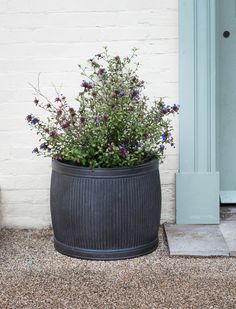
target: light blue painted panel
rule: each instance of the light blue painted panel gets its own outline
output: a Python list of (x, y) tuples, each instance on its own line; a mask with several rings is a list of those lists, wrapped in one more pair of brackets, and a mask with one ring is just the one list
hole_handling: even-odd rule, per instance
[(180, 165), (182, 171), (194, 171), (195, 167), (195, 158), (194, 153), (195, 149), (194, 138), (195, 137), (194, 128), (195, 124), (194, 113), (195, 108), (194, 103), (195, 92), (194, 87), (194, 45), (195, 47), (194, 38), (194, 33), (193, 31), (195, 22), (194, 13), (195, 2), (191, 0), (180, 0), (179, 5), (179, 41), (180, 49), (179, 47), (180, 68), (179, 72), (180, 78), (180, 92), (179, 96), (181, 108), (180, 119), (180, 131), (181, 135), (180, 142)]
[[(228, 191), (227, 195), (228, 197), (230, 191), (236, 191), (236, 0), (228, 0), (226, 1), (218, 1), (218, 27), (217, 31), (218, 49), (219, 47), (218, 56), (218, 104), (219, 112), (218, 121), (219, 128), (218, 130), (219, 136), (218, 144), (219, 142), (218, 154), (220, 177), (220, 187), (221, 191)], [(230, 32), (230, 36), (226, 38), (223, 34), (226, 30)], [(236, 196), (234, 193), (231, 198), (231, 203), (234, 196), (234, 201), (236, 204)]]
[(215, 86), (216, 81), (215, 66), (215, 0), (179, 0), (180, 68), (180, 104), (181, 108), (180, 117), (180, 169), (176, 179), (176, 218), (177, 223), (215, 224), (219, 222), (219, 175), (216, 171), (216, 141)]
[(224, 190), (226, 191), (220, 191), (220, 202), (223, 204), (235, 204), (236, 198), (236, 191)]
[(179, 203), (176, 212), (176, 222), (179, 224), (219, 224), (219, 194), (214, 194), (219, 191), (219, 175), (216, 171), (216, 173), (185, 173), (177, 174), (177, 179), (176, 196)]
[(196, 168), (198, 172), (204, 172), (208, 171), (208, 151), (207, 151), (209, 140), (208, 135), (206, 134), (208, 126), (208, 112), (207, 108), (208, 100), (208, 90), (209, 86), (208, 82), (209, 78), (208, 69), (209, 71), (208, 57), (208, 53), (203, 46), (207, 46), (208, 42), (208, 36), (206, 27), (206, 23), (208, 16), (208, 1), (202, 0), (197, 0), (197, 8), (196, 21), (197, 25), (196, 36), (195, 40), (196, 48), (195, 52), (196, 54), (196, 72), (195, 76), (196, 80), (196, 109), (197, 107), (196, 116), (196, 139), (195, 143), (197, 144), (196, 151), (196, 161), (197, 165)]

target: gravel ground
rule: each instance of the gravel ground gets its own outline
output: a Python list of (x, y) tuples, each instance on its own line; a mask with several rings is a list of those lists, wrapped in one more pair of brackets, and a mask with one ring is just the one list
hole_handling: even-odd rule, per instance
[(105, 262), (78, 260), (64, 256), (54, 251), (51, 230), (2, 230), (0, 238), (0, 309), (11, 308), (33, 308), (41, 309), (51, 308), (82, 309), (99, 308), (103, 309), (118, 308), (130, 309), (147, 308), (202, 308), (228, 308), (236, 308), (236, 259), (219, 257), (209, 258), (169, 257), (165, 238), (161, 228), (159, 248), (153, 253), (146, 256), (130, 260)]

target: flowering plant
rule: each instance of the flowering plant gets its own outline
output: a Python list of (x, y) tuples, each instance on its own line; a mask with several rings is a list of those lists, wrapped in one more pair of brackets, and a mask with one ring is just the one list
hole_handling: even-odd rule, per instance
[(77, 108), (69, 105), (65, 96), (59, 93), (53, 101), (49, 100), (46, 96), (42, 94), (39, 88), (34, 88), (37, 94), (34, 103), (39, 107), (47, 111), (49, 115), (46, 120), (41, 120), (36, 116), (29, 114), (26, 119), (31, 127), (37, 130), (40, 137), (40, 146), (35, 148), (32, 152), (80, 166), (91, 167), (111, 167), (132, 166), (144, 163), (155, 158), (159, 160), (163, 159), (165, 149), (167, 144), (174, 146), (173, 138), (171, 134), (172, 128), (170, 120), (167, 116), (178, 112), (179, 106), (175, 105), (171, 106), (165, 105), (162, 99), (154, 101), (153, 105), (149, 107), (147, 95), (142, 94), (146, 83), (138, 77), (137, 72), (139, 64), (133, 61), (136, 56), (136, 49), (132, 49), (132, 54), (128, 57), (122, 58), (118, 56), (113, 57), (108, 54), (108, 50), (105, 47), (103, 52), (96, 55), (88, 61), (89, 67), (79, 66), (85, 79), (81, 83), (82, 89), (77, 98)]

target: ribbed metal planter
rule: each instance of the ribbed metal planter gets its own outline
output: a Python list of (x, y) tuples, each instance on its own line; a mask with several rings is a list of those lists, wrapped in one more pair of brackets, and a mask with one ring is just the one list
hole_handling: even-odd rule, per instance
[(160, 222), (161, 202), (161, 192), (158, 165), (158, 161), (155, 160), (140, 166), (129, 168), (100, 168), (92, 169), (75, 166), (53, 160), (52, 165), (51, 192), (51, 211), (55, 245), (56, 250), (63, 254), (79, 258), (103, 260), (110, 260), (132, 258), (152, 252), (158, 245), (158, 231)]

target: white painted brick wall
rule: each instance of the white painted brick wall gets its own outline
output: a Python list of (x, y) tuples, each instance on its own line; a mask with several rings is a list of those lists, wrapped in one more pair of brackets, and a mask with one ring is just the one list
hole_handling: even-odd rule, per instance
[[(1, 192), (0, 215), (2, 226), (27, 228), (32, 227), (45, 227), (50, 225), (49, 203), (50, 159), (34, 157), (31, 153), (32, 148), (37, 144), (37, 138), (29, 129), (24, 120), (26, 114), (34, 110), (32, 91), (27, 82), (36, 83), (38, 72), (42, 72), (41, 82), (43, 90), (55, 97), (51, 85), (52, 81), (57, 85), (63, 84), (63, 93), (69, 98), (73, 99), (78, 94), (81, 77), (78, 72), (77, 64), (82, 63), (94, 54), (99, 52), (103, 46), (108, 46), (112, 53), (126, 55), (133, 46), (139, 48), (139, 60), (142, 64), (140, 75), (149, 82), (147, 92), (150, 97), (165, 96), (168, 103), (178, 103), (178, 0), (118, 0), (92, 0), (88, 1), (76, 0), (43, 0), (39, 1), (31, 0), (0, 0), (0, 140), (0, 188)], [(162, 190), (163, 196), (162, 222), (172, 222), (175, 218), (175, 173), (178, 168), (178, 117), (174, 121), (176, 141), (176, 149), (169, 150), (166, 161), (161, 167)]]

